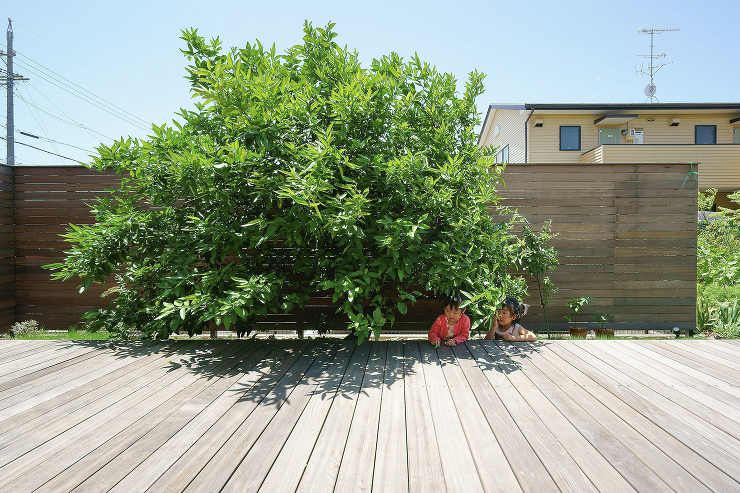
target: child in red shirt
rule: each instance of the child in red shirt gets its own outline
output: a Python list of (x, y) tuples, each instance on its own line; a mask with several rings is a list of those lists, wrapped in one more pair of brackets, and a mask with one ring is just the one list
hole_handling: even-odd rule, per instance
[(438, 347), (443, 341), (445, 345), (452, 347), (459, 343), (465, 342), (469, 337), (469, 333), (471, 325), (469, 317), (464, 314), (465, 308), (459, 308), (463, 297), (459, 294), (448, 299), (444, 309), (445, 313), (437, 318), (431, 328), (428, 334), (429, 341), (433, 346)]

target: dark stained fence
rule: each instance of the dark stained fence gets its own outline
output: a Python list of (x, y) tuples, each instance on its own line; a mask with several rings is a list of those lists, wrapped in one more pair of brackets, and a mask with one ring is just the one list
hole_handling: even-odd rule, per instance
[[(503, 204), (517, 209), (538, 229), (545, 220), (552, 220), (553, 230), (560, 233), (553, 243), (559, 253), (560, 265), (551, 276), (559, 290), (549, 307), (551, 327), (564, 331), (567, 297), (595, 296), (594, 308), (613, 314), (615, 322), (608, 326), (619, 329), (648, 329), (693, 328), (696, 292), (696, 182), (689, 179), (681, 189), (689, 169), (689, 164), (647, 165), (634, 164), (534, 165), (510, 164), (503, 175), (507, 186), (500, 191)], [(79, 322), (80, 314), (108, 303), (99, 296), (108, 286), (95, 286), (82, 296), (77, 293), (77, 281), (50, 281), (50, 271), (42, 269), (42, 265), (62, 261), (67, 244), (60, 235), (65, 233), (69, 223), (84, 224), (93, 221), (88, 206), (108, 188), (118, 187), (118, 177), (110, 173), (98, 173), (79, 166), (61, 167), (20, 167), (15, 167), (15, 288), (13, 283), (12, 242), (0, 242), (0, 279), (2, 294), (0, 305), (0, 330), (6, 332), (16, 309), (16, 320), (34, 319), (47, 327), (63, 328)], [(299, 330), (311, 328), (323, 313), (333, 329), (346, 327), (346, 320), (334, 313), (330, 297), (315, 296), (303, 312), (269, 315), (260, 321), (260, 329)], [(427, 330), (442, 308), (435, 299), (422, 299), (404, 316), (399, 316), (391, 331)], [(532, 310), (523, 322), (526, 327), (540, 328), (545, 321), (536, 301), (536, 285), (529, 280)], [(12, 226), (12, 195), (0, 195), (3, 218), (0, 227)], [(11, 300), (13, 291), (17, 297), (15, 309)]]
[(13, 188), (13, 168), (5, 165), (0, 165), (0, 332), (6, 331), (15, 321), (16, 294), (15, 289), (15, 267), (14, 263), (15, 253)]
[(51, 272), (41, 266), (62, 261), (69, 245), (60, 235), (65, 233), (70, 224), (89, 224), (94, 220), (89, 208), (96, 198), (106, 195), (105, 189), (119, 186), (119, 177), (111, 173), (100, 173), (81, 166), (16, 166), (15, 171), (16, 258), (17, 321), (32, 319), (49, 328), (65, 328), (79, 322), (82, 313), (108, 303), (99, 296), (108, 286), (95, 285), (82, 295), (78, 293), (79, 282), (72, 280), (65, 282), (51, 280)]
[[(548, 306), (548, 317), (552, 328), (566, 330), (564, 315), (571, 313), (566, 304), (568, 297), (593, 296), (596, 300), (582, 311), (579, 320), (591, 321), (590, 315), (596, 309), (613, 315), (613, 322), (607, 324), (607, 328), (641, 330), (645, 329), (694, 329), (695, 322), (696, 287), (697, 183), (689, 174), (689, 164), (509, 164), (504, 174), (506, 185), (501, 191), (502, 204), (517, 209), (538, 231), (546, 220), (552, 220), (552, 230), (560, 235), (551, 243), (558, 250), (560, 265), (550, 276), (559, 291)], [(532, 311), (523, 321), (525, 326), (541, 329), (545, 320), (536, 297), (536, 283), (528, 281)]]

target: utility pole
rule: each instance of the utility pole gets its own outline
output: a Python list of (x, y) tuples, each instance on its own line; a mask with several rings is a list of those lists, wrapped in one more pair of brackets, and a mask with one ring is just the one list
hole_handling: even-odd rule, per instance
[(7, 159), (6, 164), (9, 166), (15, 166), (14, 141), (13, 82), (16, 81), (28, 80), (28, 79), (13, 73), (13, 58), (15, 55), (13, 48), (13, 41), (12, 20), (8, 18), (9, 22), (7, 32), (7, 53), (0, 52), (0, 56), (5, 55), (7, 58), (7, 66), (6, 75), (4, 83), (6, 85), (7, 97), (7, 153), (6, 155)]
[(637, 33), (650, 34), (651, 38), (651, 43), (650, 47), (651, 51), (650, 55), (637, 55), (650, 59), (650, 64), (648, 69), (642, 68), (636, 71), (643, 74), (649, 73), (650, 79), (650, 83), (644, 88), (644, 93), (651, 103), (658, 98), (655, 95), (657, 88), (653, 81), (654, 75), (658, 70), (664, 66), (672, 63), (673, 62), (664, 63), (657, 66), (653, 66), (653, 61), (658, 58), (665, 58), (666, 54), (655, 55), (653, 54), (654, 44), (653, 42), (654, 34), (660, 34), (664, 32), (680, 31), (680, 28), (670, 28), (668, 29), (640, 29)]

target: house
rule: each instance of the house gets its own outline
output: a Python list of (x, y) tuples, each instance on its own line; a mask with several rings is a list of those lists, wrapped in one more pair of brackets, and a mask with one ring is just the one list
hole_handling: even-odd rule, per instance
[(479, 137), (479, 145), (497, 147), (496, 161), (516, 163), (567, 163), (587, 165), (593, 163), (700, 163), (699, 189), (718, 188), (715, 205), (730, 207), (727, 194), (740, 189), (740, 103), (638, 103), (634, 104), (490, 104)]

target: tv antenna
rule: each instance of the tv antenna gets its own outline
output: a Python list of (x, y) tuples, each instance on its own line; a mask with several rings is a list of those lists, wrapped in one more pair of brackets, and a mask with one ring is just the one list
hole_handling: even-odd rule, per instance
[(649, 67), (646, 68), (641, 65), (641, 69), (636, 69), (636, 73), (641, 73), (643, 76), (649, 73), (650, 79), (650, 83), (645, 87), (644, 92), (645, 96), (647, 97), (646, 102), (655, 100), (659, 102), (655, 95), (657, 88), (653, 79), (658, 70), (664, 66), (672, 63), (673, 62), (663, 63), (658, 65), (654, 65), (654, 60), (667, 57), (665, 53), (658, 55), (654, 55), (654, 34), (660, 34), (666, 32), (672, 32), (679, 31), (681, 28), (669, 28), (667, 29), (640, 29), (637, 33), (648, 34), (651, 36), (650, 55), (635, 55), (650, 59), (649, 60)]

